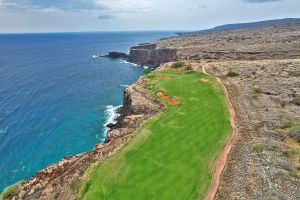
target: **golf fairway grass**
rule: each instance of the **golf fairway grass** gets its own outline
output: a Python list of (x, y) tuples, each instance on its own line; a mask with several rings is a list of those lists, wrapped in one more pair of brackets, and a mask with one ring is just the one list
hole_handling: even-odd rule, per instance
[[(146, 122), (124, 148), (113, 155), (107, 160), (90, 172), (88, 181), (84, 183), (82, 190), (82, 198), (88, 200), (96, 200), (100, 199), (111, 200), (145, 200), (149, 199), (168, 200), (188, 200), (200, 199), (204, 197), (210, 185), (215, 160), (225, 145), (230, 135), (231, 129), (229, 119), (229, 114), (222, 88), (218, 84), (215, 78), (201, 73), (181, 71), (181, 74), (175, 74), (174, 70), (170, 69), (159, 72), (154, 72), (147, 76), (148, 80), (148, 88), (150, 93), (157, 98), (157, 92), (162, 92), (169, 97), (178, 100), (177, 105), (169, 105), (166, 99), (160, 99), (166, 105), (166, 111), (158, 116)], [(168, 76), (170, 79), (157, 79), (156, 76)]]

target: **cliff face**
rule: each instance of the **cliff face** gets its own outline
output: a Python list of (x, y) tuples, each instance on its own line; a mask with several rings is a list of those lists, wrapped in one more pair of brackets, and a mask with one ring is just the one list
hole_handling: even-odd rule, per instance
[(158, 66), (159, 64), (172, 61), (177, 60), (177, 50), (174, 48), (170, 48), (158, 47), (156, 43), (143, 43), (145, 44), (141, 44), (138, 46), (132, 47), (130, 50), (129, 61), (135, 63), (142, 65), (151, 65)]
[(78, 194), (81, 182), (85, 172), (91, 164), (97, 162), (105, 160), (110, 155), (128, 142), (142, 122), (164, 110), (164, 106), (155, 100), (145, 91), (143, 77), (134, 84), (126, 88), (124, 92), (124, 104), (122, 110), (122, 116), (119, 120), (118, 127), (115, 128), (107, 133), (107, 138), (105, 144), (97, 144), (92, 151), (72, 156), (64, 157), (59, 163), (53, 164), (46, 168), (38, 172), (30, 179), (23, 182), (19, 185), (19, 192), (14, 195), (12, 199), (24, 199), (28, 200), (39, 199), (52, 199), (69, 200), (76, 199)]

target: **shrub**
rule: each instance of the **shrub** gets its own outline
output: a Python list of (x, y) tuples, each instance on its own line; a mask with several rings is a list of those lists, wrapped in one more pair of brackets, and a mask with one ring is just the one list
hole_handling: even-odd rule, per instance
[(283, 155), (288, 158), (291, 158), (296, 155), (296, 151), (294, 150), (286, 150), (282, 152)]
[(293, 71), (288, 73), (290, 74), (288, 75), (293, 76), (297, 76), (295, 77), (300, 76), (300, 71)]
[(255, 89), (253, 90), (255, 94), (259, 94), (263, 92), (262, 91), (259, 87), (255, 87), (257, 88), (253, 88)]
[(185, 70), (189, 71), (194, 69), (193, 68), (191, 64), (190, 64), (186, 66), (185, 69)]
[(257, 94), (253, 94), (252, 97), (257, 100), (259, 97), (259, 95)]
[(151, 70), (149, 68), (145, 68), (143, 71), (143, 73), (147, 75), (147, 74), (151, 73)]
[(239, 76), (239, 73), (229, 70), (231, 71), (227, 72), (226, 76), (229, 77), (235, 77)]
[(300, 97), (296, 97), (291, 101), (289, 102), (292, 103), (298, 106), (300, 106)]
[(185, 63), (181, 61), (177, 61), (171, 64), (171, 68), (175, 68), (176, 69), (181, 67), (185, 65)]
[(263, 150), (262, 145), (258, 144), (253, 144), (252, 146), (252, 150), (257, 153), (261, 152)]
[(286, 122), (280, 127), (283, 129), (287, 129), (293, 127), (294, 123), (290, 120)]
[(19, 185), (19, 183), (17, 183), (13, 185), (8, 187), (1, 193), (0, 198), (1, 199), (5, 200), (12, 199), (13, 196), (18, 194), (20, 190)]
[(299, 126), (297, 127), (296, 127), (289, 131), (289, 135), (292, 139), (293, 138), (299, 142), (300, 142), (300, 126)]

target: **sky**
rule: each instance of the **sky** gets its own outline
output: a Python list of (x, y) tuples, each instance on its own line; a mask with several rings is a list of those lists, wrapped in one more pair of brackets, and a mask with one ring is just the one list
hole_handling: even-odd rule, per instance
[(288, 18), (300, 18), (300, 0), (0, 0), (0, 33), (43, 32), (71, 32), (94, 31), (109, 31), (164, 30), (199, 30), (230, 23), (251, 22), (271, 19)]

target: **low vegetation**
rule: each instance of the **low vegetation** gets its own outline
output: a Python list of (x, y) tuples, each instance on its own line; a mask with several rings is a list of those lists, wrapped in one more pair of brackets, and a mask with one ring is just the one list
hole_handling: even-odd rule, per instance
[(289, 72), (290, 77), (291, 76), (295, 76), (296, 77), (300, 76), (300, 71), (291, 71), (293, 72)]
[(296, 97), (289, 103), (292, 103), (298, 106), (300, 106), (300, 97)]
[(147, 74), (151, 73), (151, 70), (149, 68), (145, 68), (143, 71), (143, 73), (147, 75)]
[(239, 73), (235, 72), (231, 70), (227, 72), (226, 76), (229, 77), (235, 77), (239, 76)]
[[(166, 107), (166, 111), (158, 116), (145, 123), (138, 132), (124, 148), (112, 156), (105, 162), (101, 165), (99, 165), (87, 176), (91, 178), (84, 184), (82, 192), (82, 199), (88, 199), (165, 199), (179, 200), (186, 199), (202, 199), (208, 189), (210, 184), (215, 160), (225, 145), (231, 131), (229, 120), (229, 115), (224, 97), (223, 91), (214, 78), (201, 73), (190, 73), (182, 70), (180, 74), (175, 74), (173, 69), (159, 72), (154, 72), (147, 76), (148, 79), (149, 91), (153, 96), (164, 103)], [(176, 99), (176, 104), (171, 104), (168, 100), (161, 98), (167, 96), (171, 99)], [(210, 82), (199, 82), (200, 79), (208, 79)], [(154, 77), (171, 77), (168, 79), (158, 79)]]
[(261, 88), (257, 87), (256, 86), (253, 90), (253, 95), (251, 96), (255, 99), (258, 99), (260, 94), (262, 93), (262, 92)]
[(21, 183), (17, 183), (13, 185), (6, 188), (0, 195), (0, 199), (3, 200), (1, 199), (5, 200), (9, 200), (13, 198), (13, 196), (14, 196), (19, 193), (20, 190), (19, 185)]
[(262, 145), (258, 144), (253, 144), (252, 146), (252, 150), (257, 153), (262, 152), (263, 148)]
[(290, 175), (296, 178), (300, 178), (300, 144), (300, 125), (299, 121), (294, 121), (290, 120), (285, 124), (283, 125), (284, 129), (289, 137), (285, 140), (286, 148), (282, 153), (284, 156), (290, 158), (293, 162), (293, 167), (290, 172), (289, 175)]
[(256, 94), (261, 94), (262, 92), (261, 88), (257, 87), (255, 87), (253, 91), (255, 95)]
[(171, 68), (177, 69), (182, 67), (186, 65), (185, 64), (183, 61), (175, 61), (177, 62), (173, 62), (171, 65)]
[(193, 68), (191, 64), (190, 64), (186, 66), (185, 69), (187, 71), (193, 70)]
[(293, 138), (299, 142), (300, 144), (300, 125), (294, 127), (289, 131), (289, 135), (292, 139)]

